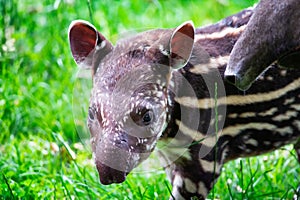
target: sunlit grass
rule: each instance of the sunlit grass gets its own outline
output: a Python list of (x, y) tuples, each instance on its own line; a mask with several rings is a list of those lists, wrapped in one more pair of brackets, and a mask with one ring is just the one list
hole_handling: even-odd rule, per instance
[[(0, 0), (0, 138), (0, 199), (22, 198), (27, 199), (132, 199), (167, 199), (170, 195), (169, 190), (170, 186), (161, 168), (149, 173), (131, 173), (124, 184), (106, 186), (100, 185), (98, 175), (92, 161), (92, 156), (88, 146), (82, 145), (82, 133), (88, 135), (86, 131), (84, 117), (86, 110), (78, 108), (77, 104), (87, 105), (88, 100), (85, 95), (77, 92), (81, 87), (86, 91), (86, 87), (90, 87), (90, 82), (86, 80), (87, 86), (79, 85), (81, 81), (77, 78), (77, 69), (69, 50), (67, 34), (69, 23), (73, 20), (78, 18), (93, 21), (96, 27), (108, 38), (115, 42), (119, 34), (127, 31), (161, 27), (175, 27), (187, 20), (193, 20), (196, 26), (211, 23), (251, 5), (255, 1), (219, 1), (215, 0), (209, 1), (146, 1), (142, 4), (138, 1), (90, 1), (92, 16), (90, 17), (87, 1), (57, 0), (36, 1), (26, 0), (22, 1)], [(286, 150), (276, 152), (266, 157), (254, 158), (235, 161), (227, 164), (222, 175), (215, 188), (215, 197), (223, 199), (231, 198), (236, 199), (292, 198), (293, 192), (299, 183), (300, 170), (295, 158)], [(82, 121), (74, 121), (78, 115)]]
[(292, 148), (292, 146), (288, 146), (269, 154), (243, 159), (239, 159), (233, 162), (230, 162), (224, 167), (220, 178), (216, 185), (217, 190), (219, 190), (218, 197), (222, 199), (267, 199), (292, 199), (296, 192), (300, 182), (300, 169), (299, 164)]

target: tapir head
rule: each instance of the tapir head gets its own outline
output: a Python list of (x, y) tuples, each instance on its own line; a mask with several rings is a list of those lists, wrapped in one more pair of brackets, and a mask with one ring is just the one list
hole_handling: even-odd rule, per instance
[(130, 171), (149, 156), (166, 127), (169, 118), (170, 108), (170, 95), (168, 91), (173, 84), (171, 78), (173, 70), (177, 70), (185, 66), (189, 59), (193, 48), (194, 40), (194, 28), (192, 22), (187, 22), (172, 30), (161, 29), (148, 31), (121, 40), (114, 46), (87, 21), (78, 20), (71, 23), (69, 30), (69, 41), (73, 57), (78, 65), (91, 68), (93, 77), (93, 86), (88, 113), (88, 125), (91, 135), (91, 142), (96, 166), (100, 176), (100, 181), (104, 184), (119, 183), (123, 182)]

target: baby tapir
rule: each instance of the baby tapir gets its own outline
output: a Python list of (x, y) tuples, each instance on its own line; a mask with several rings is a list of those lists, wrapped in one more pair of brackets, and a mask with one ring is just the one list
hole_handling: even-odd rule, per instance
[(234, 86), (223, 81), (225, 69), (233, 46), (245, 28), (252, 14), (252, 9), (247, 9), (215, 24), (194, 30), (193, 22), (186, 22), (174, 29), (159, 29), (143, 32), (118, 41), (114, 46), (88, 22), (79, 20), (72, 22), (69, 29), (69, 38), (72, 54), (77, 64), (91, 69), (93, 77), (93, 85), (88, 113), (88, 125), (91, 135), (91, 143), (96, 165), (102, 184), (122, 183), (129, 172), (149, 156), (154, 149), (159, 147), (160, 158), (173, 187), (170, 199), (189, 199), (193, 198), (204, 199), (212, 188), (225, 162), (240, 157), (258, 155), (278, 148), (287, 144), (296, 144), (300, 137), (300, 69), (281, 69), (274, 65), (265, 73), (265, 77), (256, 81), (245, 95)]
[(225, 74), (236, 86), (242, 90), (248, 89), (253, 81), (273, 63), (276, 61), (280, 66), (288, 68), (300, 68), (300, 2), (297, 0), (261, 0), (255, 9), (253, 16), (250, 20), (245, 31), (235, 45), (232, 51), (228, 65)]

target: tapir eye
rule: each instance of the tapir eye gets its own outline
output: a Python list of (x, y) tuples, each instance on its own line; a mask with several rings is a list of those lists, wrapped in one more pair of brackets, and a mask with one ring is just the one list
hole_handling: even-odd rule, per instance
[(147, 126), (154, 122), (155, 118), (154, 116), (154, 112), (151, 110), (144, 108), (138, 108), (131, 112), (131, 117), (135, 123), (141, 126)]
[(142, 118), (142, 121), (143, 125), (147, 126), (147, 125), (151, 124), (151, 123), (153, 120), (154, 116), (153, 111), (149, 110), (147, 110), (144, 114)]
[(89, 120), (93, 121), (95, 117), (94, 118), (95, 112), (95, 111), (93, 107), (89, 107), (88, 114), (88, 116)]

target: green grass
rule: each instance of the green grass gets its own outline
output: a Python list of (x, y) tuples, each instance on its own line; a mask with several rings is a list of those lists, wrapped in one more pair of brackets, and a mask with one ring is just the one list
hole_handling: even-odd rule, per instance
[[(91, 153), (88, 146), (81, 143), (81, 139), (86, 139), (87, 135), (84, 121), (82, 116), (86, 111), (77, 106), (80, 104), (87, 105), (88, 99), (85, 94), (80, 93), (85, 87), (89, 87), (90, 82), (84, 81), (87, 85), (80, 85), (81, 80), (76, 78), (77, 69), (70, 53), (67, 36), (68, 25), (73, 20), (78, 18), (93, 21), (95, 25), (102, 33), (115, 42), (119, 34), (131, 30), (144, 29), (160, 27), (174, 27), (187, 20), (193, 20), (195, 25), (199, 26), (211, 23), (251, 5), (256, 1), (239, 0), (221, 1), (214, 0), (206, 1), (145, 1), (141, 4), (137, 1), (114, 1), (106, 0), (90, 2), (92, 14), (90, 18), (87, 1), (70, 0), (42, 1), (22, 0), (24, 1), (0, 0), (0, 135), (0, 199), (112, 199), (168, 199), (170, 186), (162, 170), (156, 166), (157, 170), (151, 173), (132, 173), (122, 185), (100, 186), (97, 172), (92, 163)], [(291, 199), (296, 188), (299, 184), (300, 168), (290, 150), (282, 150), (263, 157), (239, 160), (227, 164), (215, 188), (215, 198), (230, 199)]]

